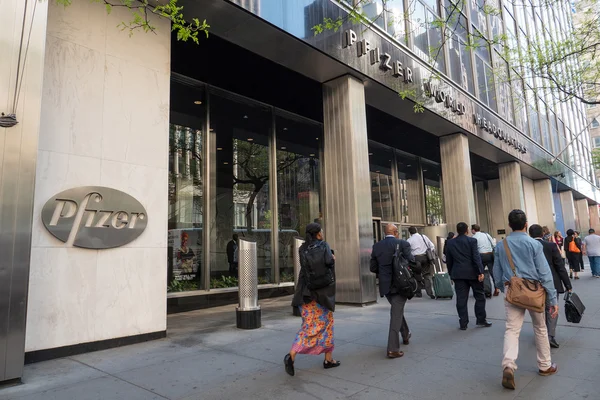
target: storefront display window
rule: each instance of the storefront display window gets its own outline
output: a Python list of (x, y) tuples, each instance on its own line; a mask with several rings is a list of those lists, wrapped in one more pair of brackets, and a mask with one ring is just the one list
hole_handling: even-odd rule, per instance
[(323, 223), (320, 187), (321, 183), (320, 172), (320, 148), (322, 128), (320, 124), (278, 111), (275, 118), (277, 155), (277, 193), (279, 241), (279, 258), (280, 282), (292, 282), (294, 278), (294, 266), (293, 262), (294, 238), (299, 236), (304, 237), (305, 226), (313, 222)]
[(206, 104), (204, 86), (176, 80), (171, 83), (172, 103), (171, 122), (169, 133), (168, 241), (167, 263), (168, 267), (168, 291), (172, 292), (194, 290), (201, 288), (203, 284), (202, 265), (203, 206), (203, 179), (202, 170)]
[(257, 241), (259, 283), (272, 282), (271, 243), (272, 225), (270, 200), (269, 139), (272, 127), (271, 112), (270, 107), (262, 106), (232, 94), (211, 89), (210, 94), (210, 130), (215, 139), (216, 154), (214, 164), (215, 173), (214, 184), (214, 201), (212, 213), (209, 217), (209, 232), (211, 239), (211, 287), (218, 287), (218, 283), (228, 276), (236, 278), (238, 266), (234, 242), (239, 237), (251, 239)]

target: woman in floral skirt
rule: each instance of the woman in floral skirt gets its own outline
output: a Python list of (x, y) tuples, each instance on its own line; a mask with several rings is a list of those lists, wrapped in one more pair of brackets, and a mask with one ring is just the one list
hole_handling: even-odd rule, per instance
[[(289, 375), (295, 376), (294, 363), (297, 354), (309, 354), (316, 355), (324, 353), (324, 361), (323, 365), (325, 369), (333, 368), (339, 366), (340, 362), (333, 359), (332, 354), (334, 347), (334, 325), (333, 312), (335, 308), (335, 279), (334, 264), (335, 258), (329, 246), (323, 239), (323, 233), (319, 223), (311, 223), (306, 228), (306, 240), (300, 249), (300, 258), (301, 268), (292, 305), (301, 308), (302, 324), (296, 336), (290, 351), (284, 358), (285, 370)], [(327, 269), (328, 284), (323, 287), (309, 289), (308, 275), (310, 270), (317, 271)], [(308, 253), (318, 256), (307, 256)], [(314, 265), (318, 263), (324, 263), (324, 265)]]

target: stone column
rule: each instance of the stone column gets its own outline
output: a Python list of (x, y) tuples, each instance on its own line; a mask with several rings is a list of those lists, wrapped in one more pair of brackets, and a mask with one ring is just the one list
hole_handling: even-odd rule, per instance
[(481, 181), (475, 183), (474, 187), (474, 191), (476, 204), (476, 210), (477, 222), (480, 226), (483, 232), (490, 232), (491, 228), (491, 223), (489, 222), (488, 211), (488, 206), (487, 202), (486, 195), (487, 190), (485, 186), (486, 182)]
[(519, 162), (511, 162), (499, 165), (499, 177), (504, 218), (505, 224), (506, 234), (509, 234), (511, 231), (508, 225), (508, 214), (515, 209), (526, 211), (524, 198), (521, 171)]
[(410, 179), (406, 181), (407, 187), (408, 222), (412, 224), (427, 224), (426, 211), (424, 182), (421, 163), (418, 161), (417, 179)]
[(476, 213), (470, 160), (468, 138), (463, 134), (459, 133), (454, 135), (445, 136), (440, 139), (440, 146), (443, 176), (443, 189), (446, 218), (449, 230), (454, 231), (457, 223), (464, 222), (470, 225), (476, 222)]
[(560, 197), (563, 214), (563, 218), (565, 231), (570, 229), (577, 230), (576, 221), (576, 216), (575, 205), (572, 192), (570, 191), (560, 192)]
[(376, 301), (375, 275), (369, 271), (369, 263), (372, 244), (372, 216), (365, 99), (363, 83), (352, 76), (344, 76), (323, 84), (324, 120), (324, 155), (323, 160), (326, 239), (335, 251), (337, 288), (336, 301), (343, 303), (363, 304)]
[(590, 218), (590, 227), (596, 230), (597, 233), (600, 233), (600, 215), (597, 203), (596, 205), (592, 205), (588, 206), (588, 210)]
[(540, 225), (548, 227), (552, 233), (556, 230), (555, 215), (554, 204), (552, 192), (552, 188), (550, 179), (542, 179), (534, 181), (535, 201), (537, 206), (538, 220)]
[(530, 179), (526, 177), (522, 177), (523, 193), (525, 205), (525, 212), (527, 213), (528, 221), (529, 225), (536, 224), (544, 225), (540, 223), (538, 212), (537, 204), (535, 195), (534, 182)]
[(582, 233), (587, 233), (590, 227), (590, 220), (588, 204), (587, 199), (579, 199), (575, 201), (575, 205), (577, 216), (577, 222), (578, 230)]

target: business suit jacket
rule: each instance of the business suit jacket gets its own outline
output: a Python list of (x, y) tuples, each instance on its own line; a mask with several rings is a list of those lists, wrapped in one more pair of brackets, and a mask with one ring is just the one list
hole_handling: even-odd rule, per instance
[(382, 298), (386, 295), (395, 293), (393, 286), (392, 274), (393, 274), (392, 268), (393, 258), (396, 249), (396, 245), (399, 245), (401, 253), (406, 261), (410, 263), (414, 263), (414, 257), (411, 252), (410, 244), (406, 240), (398, 239), (394, 237), (387, 237), (373, 245), (370, 264), (370, 268), (371, 272), (379, 274), (379, 291)]
[(558, 293), (565, 293), (565, 287), (567, 291), (573, 289), (567, 272), (565, 268), (565, 264), (558, 247), (554, 242), (549, 242), (536, 238), (542, 244), (545, 257), (550, 267), (553, 277), (554, 285)]
[(478, 249), (478, 244), (477, 240), (466, 235), (459, 235), (458, 237), (446, 242), (446, 262), (449, 274), (452, 280), (477, 280), (480, 274), (484, 274), (484, 269)]

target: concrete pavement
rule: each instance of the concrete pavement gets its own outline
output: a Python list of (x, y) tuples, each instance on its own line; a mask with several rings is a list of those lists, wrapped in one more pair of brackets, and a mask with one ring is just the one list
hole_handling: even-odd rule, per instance
[[(236, 330), (234, 306), (228, 306), (169, 316), (167, 339), (40, 363), (26, 366), (23, 385), (0, 389), (0, 399), (38, 400), (187, 399), (399, 399), (414, 400), (437, 399), (544, 399), (600, 399), (600, 381), (596, 378), (600, 367), (600, 279), (593, 279), (587, 267), (580, 280), (573, 282), (587, 309), (581, 324), (568, 324), (565, 319), (562, 300), (557, 338), (562, 346), (551, 352), (559, 367), (558, 375), (540, 378), (537, 374), (533, 332), (528, 317), (521, 336), (519, 368), (516, 374), (517, 391), (508, 391), (501, 387), (501, 362), (504, 328), (504, 309), (501, 297), (487, 301), (488, 319), (495, 323), (491, 328), (476, 328), (473, 315), (468, 331), (459, 331), (454, 300), (413, 299), (407, 303), (406, 316), (413, 335), (409, 346), (403, 346), (405, 357), (394, 360), (385, 358), (389, 313), (389, 306), (385, 300), (367, 308), (340, 306), (335, 314), (335, 357), (343, 363), (338, 369), (323, 370), (321, 356), (297, 356), (295, 377), (289, 377), (284, 371), (282, 361), (290, 347), (300, 323), (300, 318), (291, 316), (290, 298), (263, 301), (263, 328), (251, 331)], [(473, 298), (468, 307), (473, 314)]]

